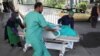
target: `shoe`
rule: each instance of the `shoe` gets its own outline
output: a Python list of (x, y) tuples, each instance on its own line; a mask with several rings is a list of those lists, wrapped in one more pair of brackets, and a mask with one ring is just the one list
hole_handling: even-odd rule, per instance
[(92, 28), (96, 28), (96, 26), (92, 26)]
[(14, 44), (11, 44), (12, 49), (14, 46)]
[(17, 45), (18, 47), (22, 47), (22, 43), (21, 45), (20, 41)]

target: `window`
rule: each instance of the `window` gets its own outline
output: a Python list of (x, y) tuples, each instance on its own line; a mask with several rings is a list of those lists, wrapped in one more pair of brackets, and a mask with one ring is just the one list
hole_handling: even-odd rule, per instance
[(19, 0), (19, 3), (22, 4), (35, 4), (36, 0)]
[(36, 2), (37, 1), (41, 1), (42, 2), (44, 6), (55, 8), (60, 8), (60, 9), (64, 8), (66, 3), (67, 3), (67, 0), (22, 0), (18, 0), (20, 4), (28, 4), (26, 5), (31, 4), (35, 4)]
[(44, 6), (46, 6), (56, 8), (63, 8), (65, 5), (67, 1), (65, 0), (44, 0), (42, 1)]

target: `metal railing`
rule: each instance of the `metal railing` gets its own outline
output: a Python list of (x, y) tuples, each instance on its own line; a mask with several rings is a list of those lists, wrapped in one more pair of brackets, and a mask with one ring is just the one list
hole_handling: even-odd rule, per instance
[(52, 23), (57, 24), (58, 19), (60, 18), (59, 13), (62, 11), (60, 9), (48, 8), (44, 8), (43, 14), (46, 20), (47, 21)]

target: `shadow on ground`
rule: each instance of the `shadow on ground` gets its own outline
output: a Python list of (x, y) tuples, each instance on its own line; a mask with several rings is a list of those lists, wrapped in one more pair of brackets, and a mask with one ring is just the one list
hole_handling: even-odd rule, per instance
[(99, 47), (100, 45), (100, 32), (90, 32), (86, 34), (83, 34), (83, 38), (80, 40), (80, 44), (84, 47), (91, 48)]

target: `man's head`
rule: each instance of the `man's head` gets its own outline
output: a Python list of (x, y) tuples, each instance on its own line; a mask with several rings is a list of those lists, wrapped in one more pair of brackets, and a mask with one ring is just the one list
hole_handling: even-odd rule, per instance
[(38, 2), (34, 5), (34, 9), (40, 13), (42, 13), (43, 9), (43, 6), (41, 2)]
[(74, 13), (75, 12), (71, 11), (68, 13), (69, 17), (73, 17)]
[(18, 19), (19, 12), (18, 14), (18, 12), (13, 12), (11, 15), (12, 18), (17, 19)]

